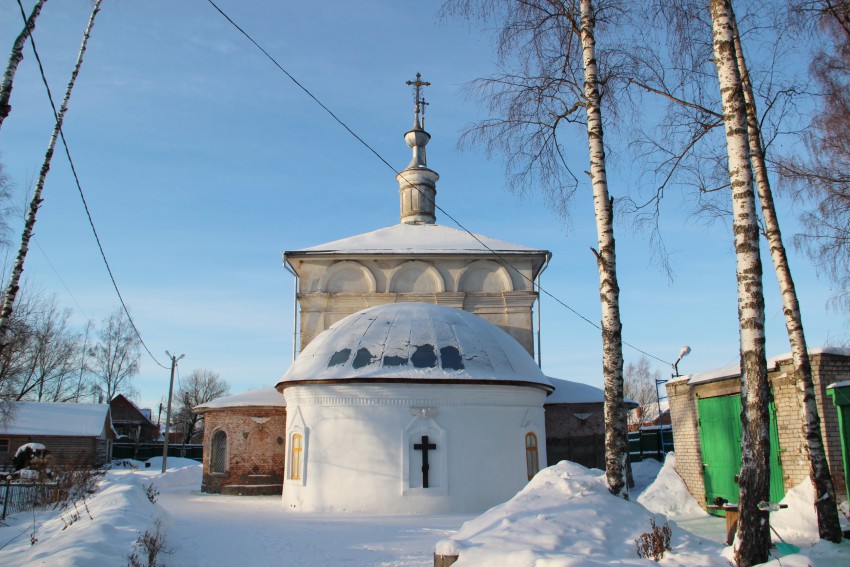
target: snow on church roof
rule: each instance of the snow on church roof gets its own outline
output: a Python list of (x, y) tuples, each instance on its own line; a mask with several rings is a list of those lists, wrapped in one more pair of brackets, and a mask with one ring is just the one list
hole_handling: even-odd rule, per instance
[(324, 244), (290, 252), (286, 254), (334, 253), (341, 254), (397, 254), (426, 253), (443, 254), (479, 252), (488, 254), (491, 250), (503, 254), (527, 254), (532, 253), (549, 254), (548, 251), (528, 247), (476, 234), (474, 237), (465, 231), (434, 224), (410, 224), (402, 223), (396, 225)]
[(236, 407), (286, 407), (284, 396), (279, 391), (272, 387), (267, 387), (248, 391), (234, 395), (222, 397), (197, 406), (192, 410), (196, 413), (201, 413), (208, 410), (212, 410)]
[(512, 337), (488, 321), (459, 309), (426, 303), (396, 303), (369, 308), (347, 317), (321, 333), (307, 346), (280, 381), (278, 386), (293, 382), (374, 379), (437, 380), (526, 382), (551, 387), (551, 383), (525, 349)]
[(8, 426), (0, 428), (0, 435), (46, 435), (82, 437), (97, 437), (101, 435), (107, 426), (106, 421), (110, 406), (106, 404), (83, 403), (14, 402), (13, 407), (13, 414)]

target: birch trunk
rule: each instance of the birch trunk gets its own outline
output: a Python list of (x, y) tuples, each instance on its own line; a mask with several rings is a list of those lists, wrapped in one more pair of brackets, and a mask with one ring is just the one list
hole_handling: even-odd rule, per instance
[(35, 23), (36, 19), (39, 15), (45, 0), (38, 0), (34, 6), (29, 18), (27, 18), (24, 28), (15, 40), (5, 72), (0, 87), (0, 128), (5, 119), (9, 114), (11, 110), (9, 102), (13, 85), (13, 81), (18, 65), (23, 59), (23, 49), (31, 33), (35, 28)]
[(19, 288), (30, 239), (32, 235), (37, 213), (43, 200), (41, 196), (46, 178), (49, 170), (57, 139), (61, 134), (62, 125), (73, 88), (81, 66), (88, 41), (96, 16), (99, 11), (102, 0), (97, 0), (94, 4), (83, 38), (76, 63), (70, 78), (62, 104), (56, 116), (56, 122), (48, 146), (33, 196), (30, 203), (18, 253), (13, 267), (0, 310), (0, 357), (5, 349), (7, 336), (15, 301)]
[(821, 424), (816, 401), (811, 366), (807, 349), (799, 302), (782, 238), (766, 165), (754, 95), (742, 49), (736, 21), (733, 21), (737, 62), (742, 82), (747, 114), (749, 149), (767, 238), (781, 293), (788, 335), (792, 353), (796, 381), (802, 396), (801, 413), (804, 444), (803, 450), (809, 464), (809, 473), (815, 494), (814, 505), (817, 513), (820, 537), (839, 544), (842, 538), (834, 487), (821, 434)]
[(604, 394), (605, 446), (606, 476), (611, 494), (626, 496), (627, 423), (623, 397), (623, 364), (621, 326), (619, 306), (619, 288), (617, 283), (612, 201), (608, 192), (600, 99), (598, 68), (596, 60), (594, 30), (595, 20), (592, 0), (580, 0), (581, 21), (580, 25), (584, 70), (584, 92), (586, 103), (588, 137), (590, 160), (590, 172), (598, 237), (598, 251), (596, 255), (600, 281), (600, 295), (602, 314), (601, 327), (602, 331)]
[(729, 0), (710, 0), (713, 35), (713, 52), (720, 90), (726, 134), (728, 163), (732, 195), (733, 227), (737, 265), (738, 307), (740, 334), (742, 420), (742, 465), (739, 480), (739, 518), (734, 556), (739, 567), (746, 567), (767, 561), (770, 542), (769, 528), (763, 513), (758, 510), (758, 503), (769, 499), (769, 390), (767, 378), (764, 326), (764, 307), (757, 213), (750, 160), (746, 110), (740, 74), (738, 69), (733, 30), (734, 14)]

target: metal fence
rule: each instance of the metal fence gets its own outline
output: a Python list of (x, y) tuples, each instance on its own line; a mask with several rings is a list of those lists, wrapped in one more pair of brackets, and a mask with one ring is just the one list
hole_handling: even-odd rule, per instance
[(11, 514), (34, 509), (45, 508), (52, 502), (50, 495), (58, 488), (55, 483), (12, 482), (8, 476), (0, 485), (0, 503), (2, 503), (2, 520)]
[[(132, 459), (144, 461), (154, 457), (162, 457), (163, 443), (114, 443), (112, 450), (112, 459)], [(168, 447), (168, 457), (182, 457), (199, 461), (203, 461), (203, 444), (172, 444), (170, 443)]]
[(629, 445), (629, 454), (631, 462), (639, 462), (645, 458), (652, 458), (662, 461), (665, 454), (674, 450), (672, 428), (668, 425), (664, 425), (662, 430), (657, 426), (644, 427), (639, 430), (628, 433)]

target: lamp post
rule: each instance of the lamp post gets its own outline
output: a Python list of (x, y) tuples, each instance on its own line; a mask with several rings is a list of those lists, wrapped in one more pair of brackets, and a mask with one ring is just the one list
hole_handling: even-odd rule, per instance
[(182, 354), (178, 357), (171, 354), (167, 351), (165, 351), (167, 356), (171, 359), (171, 368), (169, 392), (167, 407), (166, 418), (165, 435), (163, 445), (162, 473), (166, 472), (167, 459), (168, 443), (170, 430), (171, 414), (173, 387), (175, 371), (178, 361), (186, 355)]
[[(659, 443), (660, 458), (666, 455), (666, 449), (664, 439), (662, 416), (662, 412), (660, 406), (660, 401), (659, 386), (665, 384), (670, 380), (666, 379), (655, 379), (656, 394), (657, 400)], [(691, 352), (691, 348), (688, 346), (683, 346), (676, 360), (672, 365), (674, 372), (673, 378), (679, 377), (678, 364), (681, 360)]]

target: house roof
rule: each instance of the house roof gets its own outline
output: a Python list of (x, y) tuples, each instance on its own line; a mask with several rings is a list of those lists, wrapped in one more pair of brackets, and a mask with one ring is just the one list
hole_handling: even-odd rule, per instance
[(13, 406), (13, 415), (8, 425), (0, 428), (0, 435), (43, 435), (85, 437), (97, 437), (102, 435), (107, 425), (107, 419), (110, 414), (109, 404), (77, 403), (15, 402)]
[[(147, 409), (142, 409), (137, 406), (133, 401), (126, 396), (122, 394), (117, 394), (110, 403), (110, 405), (117, 400), (121, 399), (129, 404), (134, 410), (138, 412), (139, 416), (143, 419), (147, 421), (150, 426), (157, 427), (157, 424), (153, 423), (151, 419), (151, 410), (146, 408)], [(116, 423), (127, 421), (128, 420), (121, 420), (113, 418), (113, 422)]]
[(267, 387), (248, 391), (234, 395), (218, 398), (209, 402), (196, 406), (193, 411), (196, 413), (202, 413), (206, 411), (220, 409), (236, 407), (285, 407), (286, 405), (284, 396), (276, 389), (272, 387)]
[(296, 382), (357, 381), (393, 381), (490, 383), (504, 382), (537, 384), (548, 390), (552, 385), (525, 349), (511, 336), (485, 319), (459, 309), (427, 303), (394, 303), (366, 309), (349, 316), (324, 331), (309, 343), (277, 385), (279, 387)]
[[(604, 403), (604, 391), (597, 387), (587, 384), (546, 376), (556, 389), (546, 398), (545, 404), (594, 403)], [(639, 404), (628, 398), (624, 398), (625, 406), (630, 409), (635, 407)]]
[(570, 403), (600, 403), (604, 402), (604, 393), (602, 389), (586, 384), (552, 377), (548, 377), (555, 389), (546, 399), (545, 404)]
[(286, 255), (333, 254), (386, 254), (390, 255), (476, 253), (488, 254), (492, 251), (502, 254), (536, 254), (549, 255), (548, 251), (524, 246), (476, 234), (474, 236), (465, 231), (435, 224), (410, 224), (402, 223), (374, 231), (299, 250), (286, 252)]

